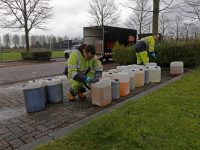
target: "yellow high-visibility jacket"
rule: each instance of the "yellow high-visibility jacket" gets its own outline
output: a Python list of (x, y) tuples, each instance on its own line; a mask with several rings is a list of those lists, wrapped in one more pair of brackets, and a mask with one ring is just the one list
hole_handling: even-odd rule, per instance
[(96, 73), (97, 72), (101, 72), (102, 74), (103, 68), (103, 67), (101, 63), (102, 62), (98, 60), (96, 54), (94, 58), (90, 60), (86, 60), (85, 58), (79, 50), (77, 50), (71, 53), (69, 58), (67, 62), (66, 63), (66, 67), (68, 67), (68, 79), (72, 79), (80, 82), (85, 83), (87, 78), (86, 74), (90, 71), (91, 67), (93, 67)]
[(146, 45), (149, 50), (150, 53), (154, 52), (154, 49), (155, 41), (153, 37), (154, 36), (150, 36), (143, 38), (138, 41), (144, 41)]

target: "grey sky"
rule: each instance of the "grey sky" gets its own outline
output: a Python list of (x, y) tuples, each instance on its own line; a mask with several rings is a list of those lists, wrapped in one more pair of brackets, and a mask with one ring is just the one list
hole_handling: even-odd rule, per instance
[[(49, 21), (48, 25), (45, 26), (51, 30), (45, 31), (32, 29), (30, 33), (30, 35), (34, 34), (41, 35), (50, 35), (52, 34), (56, 36), (64, 36), (66, 35), (70, 37), (75, 37), (79, 36), (82, 37), (83, 35), (83, 27), (85, 27), (89, 26), (88, 22), (87, 11), (88, 7), (89, 9), (89, 2), (90, 0), (53, 0), (49, 3), (54, 7), (54, 18), (50, 20)], [(131, 10), (123, 7), (119, 4), (119, 3), (123, 2), (120, 0), (115, 0), (116, 3), (119, 8), (122, 9), (121, 22), (117, 25), (121, 27), (125, 27), (123, 24), (126, 18), (130, 14)], [(24, 34), (24, 31), (22, 30), (19, 32), (14, 32), (10, 29), (4, 29), (0, 28), (0, 34), (1, 38), (4, 34), (8, 33), (13, 34)], [(124, 3), (125, 2), (130, 3), (130, 1), (128, 0), (123, 0)]]

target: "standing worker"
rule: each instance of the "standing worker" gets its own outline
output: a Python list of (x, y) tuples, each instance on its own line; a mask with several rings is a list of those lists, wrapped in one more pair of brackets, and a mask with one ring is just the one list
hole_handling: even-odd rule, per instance
[(137, 41), (136, 45), (135, 46), (136, 55), (137, 59), (137, 64), (139, 65), (143, 63), (144, 66), (147, 63), (149, 63), (149, 59), (148, 55), (147, 50), (148, 49), (151, 55), (154, 59), (155, 61), (156, 59), (156, 58), (154, 50), (155, 40), (156, 42), (159, 38), (160, 37), (158, 33), (156, 34), (155, 34), (152, 36), (145, 37)]
[[(100, 61), (97, 59), (95, 47), (95, 46), (90, 44), (88, 45), (82, 45), (75, 51), (71, 53), (69, 58), (67, 62), (66, 63), (66, 67), (64, 73), (68, 78), (71, 81), (72, 85), (69, 92), (69, 100), (73, 101), (74, 99), (75, 101), (75, 97), (78, 93), (79, 98), (86, 98), (86, 95), (82, 93), (86, 92), (86, 90), (83, 86), (85, 85), (86, 87), (90, 89), (90, 88), (87, 83), (94, 83), (99, 81), (99, 77), (100, 79), (102, 76), (103, 67)], [(93, 67), (95, 71), (95, 72), (91, 70), (91, 67)]]

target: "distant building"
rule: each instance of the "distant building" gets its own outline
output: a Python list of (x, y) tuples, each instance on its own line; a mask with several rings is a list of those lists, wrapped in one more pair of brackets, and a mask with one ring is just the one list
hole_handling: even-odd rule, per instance
[(65, 50), (69, 48), (74, 45), (78, 44), (82, 44), (83, 42), (83, 40), (66, 40), (64, 41), (55, 43), (54, 45), (53, 43), (53, 49), (56, 50)]

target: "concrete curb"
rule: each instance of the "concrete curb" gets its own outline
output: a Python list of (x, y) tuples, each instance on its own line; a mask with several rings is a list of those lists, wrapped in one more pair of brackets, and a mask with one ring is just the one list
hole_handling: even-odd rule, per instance
[(123, 105), (129, 101), (134, 101), (145, 96), (150, 93), (157, 90), (158, 89), (167, 85), (180, 79), (184, 76), (190, 73), (194, 70), (192, 69), (188, 69), (189, 71), (170, 80), (166, 82), (152, 88), (137, 95), (124, 101), (106, 109), (90, 116), (72, 124), (57, 131), (49, 134), (32, 142), (25, 145), (17, 149), (18, 150), (30, 150), (36, 146), (39, 145), (47, 143), (54, 140), (56, 138), (61, 138), (67, 135), (74, 130), (91, 121), (91, 120), (96, 118), (110, 111), (110, 110), (114, 110), (114, 109)]

